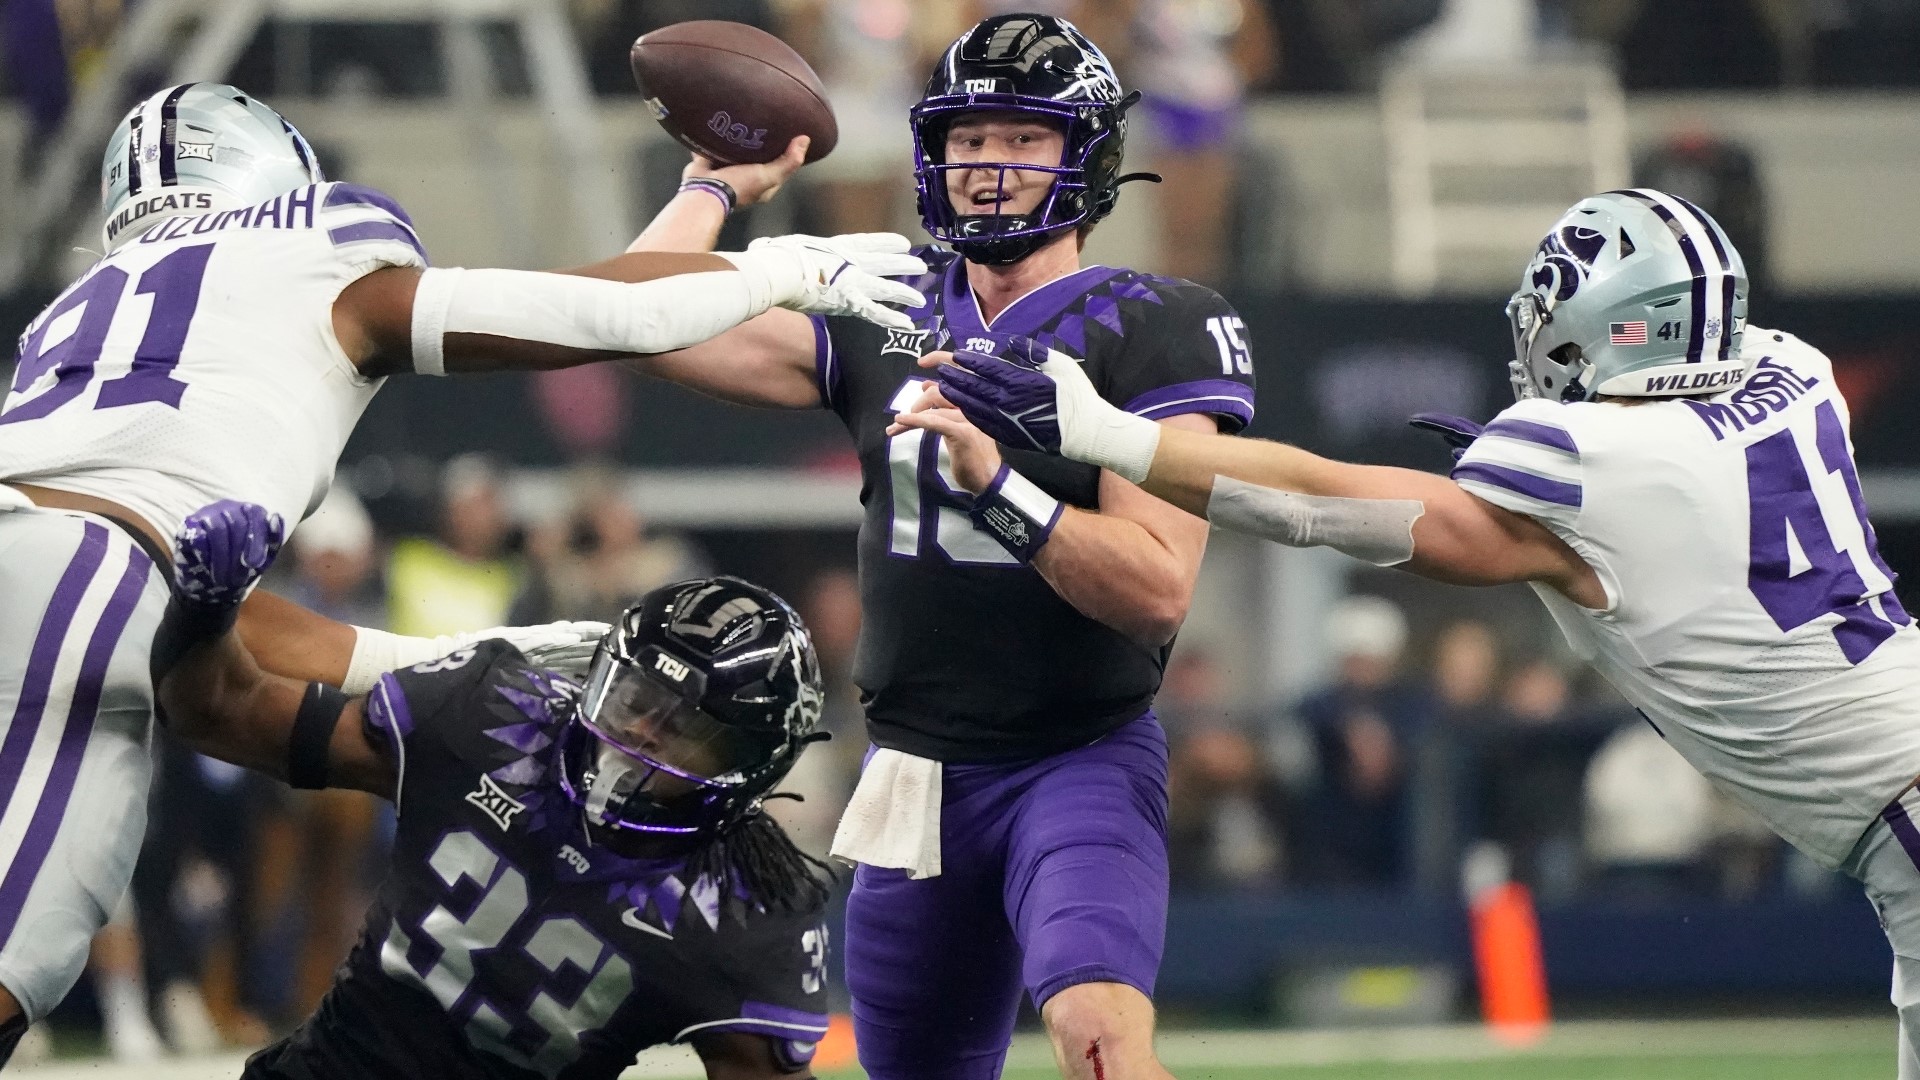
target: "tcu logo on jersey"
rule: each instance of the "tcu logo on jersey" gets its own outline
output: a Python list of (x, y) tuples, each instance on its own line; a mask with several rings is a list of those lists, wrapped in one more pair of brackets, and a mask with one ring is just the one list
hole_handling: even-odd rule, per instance
[(723, 139), (732, 144), (747, 149), (759, 149), (763, 147), (767, 129), (749, 129), (746, 125), (734, 122), (728, 112), (723, 110), (715, 113), (708, 123), (708, 128)]
[(988, 338), (976, 337), (969, 337), (965, 343), (965, 351), (990, 355), (996, 352), (995, 342)]

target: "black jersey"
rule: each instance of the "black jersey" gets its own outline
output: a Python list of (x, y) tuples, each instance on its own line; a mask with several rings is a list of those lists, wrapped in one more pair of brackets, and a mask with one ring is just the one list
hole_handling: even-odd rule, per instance
[(365, 710), (372, 737), (391, 741), (399, 768), (399, 826), (390, 865), (359, 941), (315, 1015), (292, 1036), (252, 1056), (243, 1075), (250, 1080), (485, 1078), (615, 1078), (647, 1047), (717, 1031), (751, 1032), (775, 1040), (775, 1055), (800, 1067), (827, 1028), (823, 913), (762, 910), (706, 878), (687, 882), (680, 861), (627, 859), (589, 841), (579, 813), (558, 786), (554, 747), (558, 726), (569, 722), (573, 685), (529, 665), (513, 647), (496, 640), (381, 678)]
[[(816, 317), (816, 367), (822, 399), (849, 427), (862, 465), (864, 518), (858, 547), (864, 618), (854, 677), (864, 694), (871, 738), (880, 745), (948, 762), (984, 762), (1039, 757), (1091, 741), (1145, 712), (1158, 688), (1168, 649), (1144, 647), (1074, 609), (1034, 571), (973, 526), (942, 441), (922, 430), (887, 436), (892, 416), (917, 397), (926, 373), (914, 362), (936, 348), (959, 347), (987, 331), (960, 257), (942, 248), (920, 249), (932, 272), (910, 283), (929, 296), (928, 306), (912, 312), (919, 331), (891, 331), (857, 319)], [(1211, 414), (1225, 431), (1239, 431), (1252, 417), (1254, 380), (1244, 324), (1218, 294), (1191, 282), (1094, 265), (1045, 285), (1008, 306), (991, 325), (994, 333), (1027, 335), (1079, 358), (1104, 398), (1130, 411), (1156, 420), (1187, 413)], [(1069, 505), (1097, 509), (1099, 470), (1091, 466), (1002, 446), (1007, 463)]]

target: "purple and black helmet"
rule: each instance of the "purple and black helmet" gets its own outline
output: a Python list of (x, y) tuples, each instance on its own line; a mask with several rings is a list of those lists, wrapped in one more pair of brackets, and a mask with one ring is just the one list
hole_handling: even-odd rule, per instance
[(783, 779), (815, 732), (823, 702), (823, 683), (812, 639), (797, 613), (774, 593), (736, 578), (716, 576), (657, 588), (624, 612), (600, 642), (575, 717), (562, 734), (561, 786), (593, 825), (610, 829), (691, 837), (720, 835), (758, 812), (763, 798)]
[[(1060, 231), (1099, 221), (1114, 209), (1120, 184), (1133, 179), (1159, 179), (1151, 174), (1120, 175), (1128, 110), (1140, 96), (1124, 92), (1108, 60), (1090, 40), (1068, 21), (1047, 15), (1013, 14), (986, 19), (961, 36), (942, 56), (919, 103), (909, 113), (914, 136), (919, 209), (927, 232), (973, 262), (996, 265), (1019, 261)], [(948, 196), (946, 173), (952, 169), (996, 167), (994, 163), (946, 164), (945, 149), (948, 128), (959, 114), (982, 111), (1011, 111), (1047, 116), (1065, 125), (1064, 159), (1055, 167), (1000, 162), (1001, 184), (1012, 169), (1051, 173), (1056, 181), (1044, 201), (1032, 213), (961, 214)]]

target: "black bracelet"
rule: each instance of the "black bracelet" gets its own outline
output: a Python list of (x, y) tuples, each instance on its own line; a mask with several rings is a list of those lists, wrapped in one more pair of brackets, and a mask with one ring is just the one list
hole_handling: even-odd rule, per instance
[(724, 207), (724, 215), (731, 216), (737, 208), (738, 204), (737, 194), (730, 184), (723, 180), (713, 177), (695, 177), (684, 180), (678, 190), (682, 192), (693, 191), (705, 191), (720, 199)]
[(288, 785), (297, 789), (322, 789), (328, 785), (330, 743), (339, 720), (350, 699), (340, 689), (318, 682), (310, 682), (297, 712), (290, 737), (287, 772)]

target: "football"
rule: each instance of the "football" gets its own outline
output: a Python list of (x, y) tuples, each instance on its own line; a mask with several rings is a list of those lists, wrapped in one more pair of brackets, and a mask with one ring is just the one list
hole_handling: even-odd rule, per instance
[(778, 158), (794, 136), (811, 136), (807, 162), (817, 161), (832, 151), (838, 139), (837, 123), (818, 76), (796, 51), (774, 36), (749, 25), (716, 19), (677, 23), (639, 37), (631, 49), (631, 67), (651, 113), (671, 136), (688, 148), (722, 164), (764, 163)]

